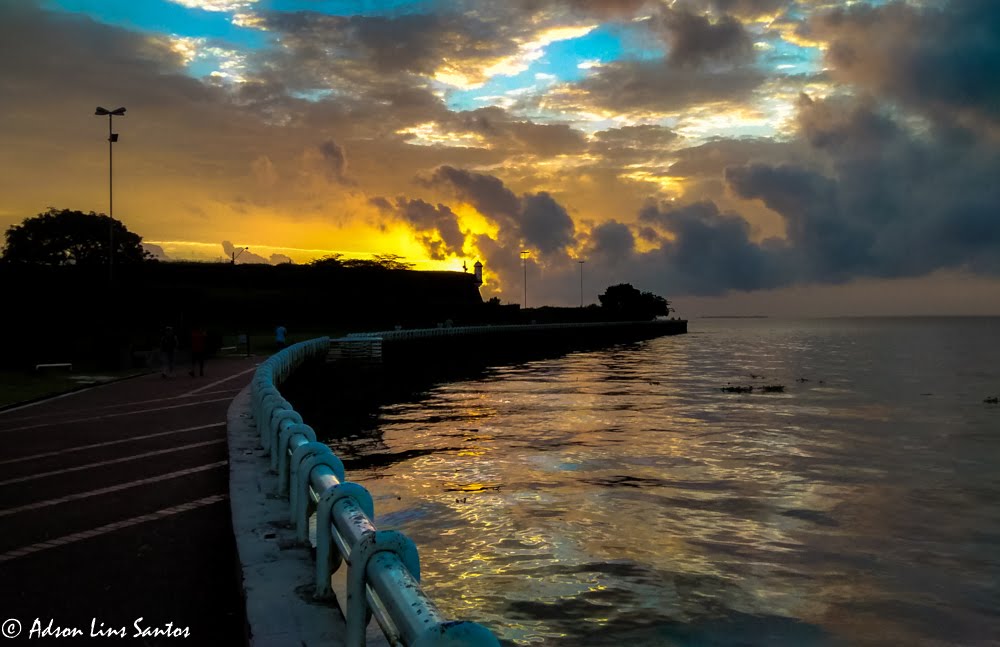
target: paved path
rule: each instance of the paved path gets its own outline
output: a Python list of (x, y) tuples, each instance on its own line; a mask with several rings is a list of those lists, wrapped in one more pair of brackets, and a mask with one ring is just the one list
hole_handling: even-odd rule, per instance
[[(3, 644), (26, 643), (36, 618), (42, 627), (78, 628), (88, 637), (92, 627), (124, 633), (126, 640), (106, 633), (101, 644), (191, 644), (238, 645), (245, 641), (245, 624), (228, 497), (228, 461), (225, 420), (230, 402), (251, 377), (256, 359), (217, 359), (206, 364), (206, 377), (190, 378), (183, 369), (171, 380), (154, 374), (75, 393), (0, 414), (0, 622), (12, 618), (21, 623), (20, 636)], [(135, 623), (141, 617), (140, 627), (148, 629), (189, 628), (187, 640), (137, 637)], [(62, 645), (80, 644), (84, 638), (52, 640)], [(4, 637), (17, 625), (3, 624)], [(34, 635), (30, 644), (46, 644)]]

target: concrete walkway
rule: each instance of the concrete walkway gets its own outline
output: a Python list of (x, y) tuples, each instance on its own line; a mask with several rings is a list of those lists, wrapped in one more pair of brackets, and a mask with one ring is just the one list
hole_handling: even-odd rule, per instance
[(32, 628), (78, 630), (83, 635), (51, 642), (79, 644), (92, 634), (92, 625), (103, 636), (95, 640), (141, 645), (169, 643), (235, 645), (246, 643), (246, 626), (228, 497), (228, 457), (226, 441), (226, 414), (231, 402), (251, 378), (257, 359), (218, 359), (206, 363), (206, 377), (189, 378), (183, 366), (171, 380), (154, 374), (83, 391), (0, 413), (0, 620), (4, 634), (14, 644), (31, 639), (36, 644), (46, 644)]

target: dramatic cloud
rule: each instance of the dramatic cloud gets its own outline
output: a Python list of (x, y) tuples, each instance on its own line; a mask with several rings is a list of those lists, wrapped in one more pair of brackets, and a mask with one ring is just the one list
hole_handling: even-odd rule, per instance
[(640, 220), (671, 234), (672, 238), (644, 259), (647, 264), (659, 265), (672, 279), (673, 289), (688, 294), (718, 294), (728, 289), (751, 290), (772, 287), (778, 284), (793, 281), (792, 275), (778, 273), (778, 268), (784, 251), (776, 241), (769, 241), (762, 247), (749, 241), (749, 226), (743, 218), (735, 214), (722, 214), (713, 202), (700, 202), (679, 207), (651, 204), (641, 211)]
[(828, 42), (826, 57), (835, 78), (855, 85), (878, 96), (894, 99), (946, 123), (967, 118), (987, 123), (996, 129), (1000, 124), (1000, 14), (994, 0), (962, 0), (958, 2), (930, 2), (915, 6), (898, 0), (878, 7), (860, 4), (819, 14), (810, 21), (804, 34)]
[(370, 202), (384, 213), (391, 214), (410, 225), (418, 233), (421, 243), (433, 259), (442, 260), (449, 255), (461, 256), (465, 245), (465, 236), (460, 227), (457, 215), (447, 206), (440, 204), (436, 206), (419, 199), (413, 200), (399, 197), (393, 205), (383, 197), (375, 197)]
[(430, 181), (435, 184), (451, 186), (462, 200), (468, 201), (481, 213), (500, 227), (500, 241), (510, 243), (523, 244), (539, 251), (544, 257), (562, 254), (574, 243), (575, 225), (565, 209), (546, 192), (524, 194), (519, 198), (498, 179), (492, 176), (443, 166), (437, 170)]
[(970, 267), (981, 272), (997, 273), (1000, 266), (1000, 190), (991, 178), (1000, 172), (1000, 151), (952, 132), (935, 134), (912, 132), (887, 116), (874, 112), (870, 104), (833, 101), (819, 102), (804, 98), (799, 107), (803, 134), (833, 167), (831, 173), (789, 164), (752, 164), (726, 169), (726, 178), (732, 190), (745, 199), (758, 199), (783, 217), (800, 276), (808, 280), (835, 282), (859, 276), (913, 276), (944, 268)]
[(664, 13), (661, 19), (662, 28), (666, 33), (666, 39), (670, 46), (669, 63), (675, 66), (696, 66), (712, 62), (729, 62), (738, 63), (749, 62), (753, 57), (752, 39), (739, 20), (727, 15), (713, 22), (708, 17), (685, 10), (672, 10)]
[(586, 256), (592, 262), (598, 262), (611, 267), (627, 261), (632, 257), (635, 251), (635, 238), (630, 228), (625, 224), (612, 220), (596, 225), (590, 233)]
[(53, 206), (99, 211), (108, 208), (106, 122), (93, 117), (94, 106), (128, 106), (127, 116), (115, 119), (115, 217), (174, 258), (216, 259), (219, 240), (244, 240), (240, 262), (304, 262), (325, 254), (399, 253), (424, 268), (453, 269), (477, 258), (487, 263), (484, 294), (520, 301), (526, 268), (532, 303), (578, 303), (581, 268), (589, 296), (614, 281), (676, 296), (938, 276), (1000, 277), (1000, 16), (991, 0), (577, 0), (363, 5), (239, 0), (177, 0), (161, 28), (150, 24), (145, 3), (0, 2), (0, 91), (6, 112), (0, 130), (0, 227)]
[(536, 248), (545, 256), (561, 252), (574, 242), (574, 223), (564, 208), (547, 193), (542, 192), (535, 194), (525, 194), (522, 198), (523, 207), (520, 232), (529, 245)]
[(461, 198), (471, 203), (478, 211), (504, 227), (515, 227), (519, 225), (521, 210), (521, 203), (517, 196), (505, 186), (501, 180), (491, 175), (466, 171), (443, 165), (434, 172), (431, 183), (448, 185), (456, 190)]

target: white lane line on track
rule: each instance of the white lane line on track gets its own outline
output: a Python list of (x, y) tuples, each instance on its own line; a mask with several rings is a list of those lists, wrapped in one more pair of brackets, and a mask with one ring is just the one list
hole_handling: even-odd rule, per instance
[(31, 429), (60, 425), (65, 425), (119, 417), (181, 408), (226, 401), (231, 401), (233, 398), (216, 398), (218, 399), (205, 400), (196, 402), (132, 411), (81, 418), (65, 421), (61, 421), (47, 422), (6, 429), (0, 429), (0, 433), (9, 433)]
[(259, 367), (255, 366), (241, 372), (219, 380), (185, 393), (184, 396), (189, 396), (200, 393), (205, 390), (255, 371)]
[(122, 439), (66, 448), (55, 451), (47, 452), (10, 459), (0, 461), (0, 465), (8, 464), (66, 454), (67, 453), (108, 446), (142, 440), (163, 436), (224, 426), (225, 422), (217, 422), (208, 424), (161, 432), (139, 436), (134, 436)]
[[(77, 408), (58, 411), (39, 412), (29, 415), (0, 418), (4, 422), (16, 422), (22, 420), (34, 420), (59, 416), (76, 415), (110, 409), (177, 400), (182, 398), (193, 397), (189, 394), (185, 394), (142, 400)], [(213, 391), (202, 392), (197, 395), (237, 394), (240, 388), (229, 388)], [(15, 409), (0, 412), (0, 416), (6, 413)], [(24, 406), (33, 406), (39, 402)]]
[(124, 520), (87, 530), (12, 550), (0, 555), (0, 563), (12, 560), (41, 551), (66, 545), (106, 534), (143, 523), (162, 519), (226, 500), (228, 495), (221, 494), (199, 499), (183, 504), (162, 509), (152, 513)]
[(148, 452), (115, 459), (66, 468), (0, 481), (0, 486), (24, 482), (52, 476), (58, 475), (136, 460), (143, 458), (160, 455), (226, 442), (226, 437), (203, 442), (184, 445), (172, 448)]
[(72, 501), (106, 494), (153, 483), (159, 483), (165, 480), (185, 476), (210, 470), (228, 464), (228, 460), (223, 460), (196, 467), (120, 484), (104, 488), (74, 494), (7, 509), (0, 509), (0, 517), (8, 516), (22, 512), (39, 509)]

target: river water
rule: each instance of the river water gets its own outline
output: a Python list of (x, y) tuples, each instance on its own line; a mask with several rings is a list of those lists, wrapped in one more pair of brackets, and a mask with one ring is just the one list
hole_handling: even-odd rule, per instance
[[(349, 476), (373, 492), (378, 528), (403, 530), (420, 548), (424, 588), (449, 617), (482, 621), (508, 644), (581, 645), (1000, 645), (1000, 408), (982, 400), (1000, 394), (1000, 318), (784, 320), (692, 320), (689, 334), (488, 369), (474, 379), (436, 385), (406, 402), (381, 406), (373, 428), (330, 442), (338, 455), (379, 465), (350, 470)], [(725, 385), (755, 385), (753, 393), (725, 393)], [(762, 393), (763, 385), (785, 385), (784, 393)]]

